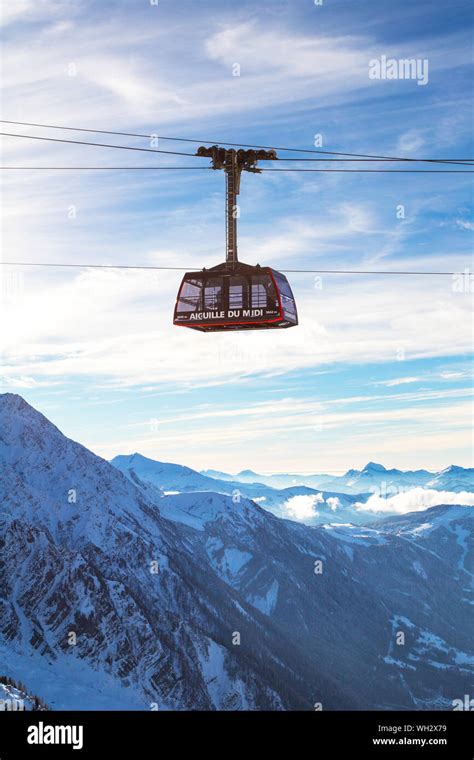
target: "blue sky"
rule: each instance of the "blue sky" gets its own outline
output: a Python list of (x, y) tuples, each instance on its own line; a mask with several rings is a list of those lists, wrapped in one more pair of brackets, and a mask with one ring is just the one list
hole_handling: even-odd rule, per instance
[[(158, 459), (234, 471), (248, 467), (264, 471), (342, 471), (375, 459), (388, 466), (440, 468), (451, 463), (471, 465), (472, 334), (470, 276), (457, 287), (452, 278), (290, 275), (300, 314), (300, 326), (294, 330), (232, 335), (204, 335), (171, 327), (171, 315), (180, 273), (108, 270), (12, 269), (3, 270), (2, 389), (20, 393), (70, 435), (105, 457), (138, 451)], [(341, 1), (245, 2), (79, 2), (23, 0), (2, 11), (5, 43), (3, 107), (4, 118), (111, 130), (311, 148), (318, 134), (325, 150), (424, 157), (472, 157), (472, 3)], [(472, 181), (468, 174), (269, 174), (243, 176), (240, 200), (240, 258), (281, 268), (472, 270)], [(209, 172), (5, 172), (2, 241), (6, 260), (207, 266), (224, 258), (223, 175)], [(3, 138), (4, 164), (97, 166), (188, 165), (193, 159)], [(429, 79), (424, 87), (413, 80), (370, 80), (369, 60), (381, 57), (428, 59)], [(147, 139), (108, 137), (97, 141), (148, 147)], [(57, 130), (10, 127), (4, 131), (59, 137)], [(194, 149), (185, 143), (161, 142), (164, 149)], [(240, 77), (231, 75), (234, 63), (240, 64)]]

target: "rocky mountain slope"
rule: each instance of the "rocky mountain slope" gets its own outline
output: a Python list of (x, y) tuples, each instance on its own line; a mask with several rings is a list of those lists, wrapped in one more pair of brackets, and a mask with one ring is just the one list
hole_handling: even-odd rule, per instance
[(470, 540), (473, 510), (469, 507), (440, 507), (375, 523), (371, 528), (339, 525), (311, 527), (275, 517), (244, 496), (207, 492), (164, 495), (157, 486), (118, 469), (68, 438), (17, 395), (4, 394), (0, 399), (0, 670), (24, 681), (54, 709), (313, 709), (316, 703), (327, 709), (450, 709), (452, 700), (472, 691), (472, 642), (470, 621), (473, 560)]

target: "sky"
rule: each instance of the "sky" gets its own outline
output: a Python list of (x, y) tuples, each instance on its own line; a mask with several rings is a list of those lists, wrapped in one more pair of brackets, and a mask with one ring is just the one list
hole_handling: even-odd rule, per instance
[[(472, 181), (469, 174), (264, 173), (242, 176), (238, 251), (242, 260), (287, 269), (353, 269), (464, 272), (464, 277), (288, 274), (300, 311), (297, 329), (213, 335), (172, 327), (171, 318), (181, 272), (1, 266), (1, 391), (19, 393), (71, 437), (107, 458), (136, 451), (158, 460), (234, 472), (247, 468), (263, 472), (341, 472), (376, 460), (388, 467), (440, 469), (453, 463), (472, 467)], [(160, 148), (193, 153), (200, 143), (167, 142), (162, 136), (295, 147), (366, 154), (458, 159), (472, 157), (472, 2), (366, 0), (198, 2), (190, 0), (126, 1), (19, 0), (2, 8), (3, 60), (2, 119), (158, 135)], [(216, 264), (224, 259), (224, 176), (220, 171), (140, 172), (130, 167), (207, 165), (203, 159), (2, 137), (4, 166), (120, 166), (120, 171), (3, 170), (2, 261), (177, 266), (193, 269)], [(428, 61), (428, 81), (370, 78), (370, 61), (382, 58)], [(3, 124), (4, 132), (150, 147), (150, 140)]]

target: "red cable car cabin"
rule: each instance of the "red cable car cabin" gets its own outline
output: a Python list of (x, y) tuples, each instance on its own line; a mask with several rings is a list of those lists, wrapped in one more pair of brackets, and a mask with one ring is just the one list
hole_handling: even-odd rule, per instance
[(212, 332), (230, 330), (248, 330), (291, 327), (298, 324), (296, 305), (289, 283), (284, 275), (269, 267), (251, 266), (238, 262), (232, 267), (225, 263), (207, 270), (186, 273), (183, 278), (176, 302), (173, 321), (174, 325), (187, 327), (204, 332)]

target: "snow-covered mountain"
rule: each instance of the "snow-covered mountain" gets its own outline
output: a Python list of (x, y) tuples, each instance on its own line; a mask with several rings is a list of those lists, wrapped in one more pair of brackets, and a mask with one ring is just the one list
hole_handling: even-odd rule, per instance
[(186, 466), (172, 463), (160, 462), (146, 457), (138, 453), (131, 455), (119, 455), (110, 461), (112, 465), (133, 479), (134, 475), (138, 476), (141, 480), (151, 483), (159, 490), (165, 493), (174, 491), (179, 492), (195, 491), (216, 490), (216, 481)]
[[(244, 471), (234, 476), (245, 480), (239, 481), (223, 474), (227, 479), (218, 479), (216, 470), (213, 477), (179, 465), (160, 462), (136, 454), (129, 456), (117, 456), (111, 462), (133, 482), (150, 485), (164, 494), (204, 491), (213, 491), (234, 496), (239, 494), (256, 502), (264, 509), (279, 517), (294, 519), (312, 526), (329, 522), (366, 525), (388, 514), (422, 509), (439, 504), (474, 504), (474, 487), (471, 470), (453, 466), (443, 471), (437, 476), (425, 470), (403, 471), (396, 469), (387, 470), (383, 465), (369, 462), (363, 470), (350, 470), (341, 478), (326, 476), (325, 486), (318, 489), (302, 484), (276, 488), (276, 479), (273, 486), (253, 480), (262, 477), (252, 471)], [(294, 476), (269, 476), (266, 481), (276, 478)]]
[(428, 481), (426, 485), (429, 488), (433, 488), (437, 490), (445, 490), (457, 492), (474, 490), (474, 469), (470, 468), (465, 468), (453, 465), (450, 466), (441, 471)]
[(303, 485), (307, 487), (319, 490), (323, 487), (326, 482), (332, 480), (333, 476), (324, 474), (306, 475), (286, 473), (282, 473), (267, 475), (260, 474), (249, 470), (244, 470), (234, 475), (227, 473), (209, 469), (201, 471), (201, 474), (205, 475), (214, 479), (225, 481), (235, 481), (241, 483), (248, 483), (257, 482), (268, 486), (275, 489), (283, 489), (294, 486)]
[(345, 475), (326, 482), (325, 487), (330, 487), (343, 492), (355, 494), (369, 491), (373, 493), (380, 493), (388, 495), (419, 486), (442, 491), (474, 491), (474, 469), (458, 467), (453, 465), (437, 473), (430, 472), (426, 470), (403, 471), (395, 468), (387, 469), (381, 464), (370, 462), (361, 471), (355, 470), (349, 470)]
[[(236, 475), (235, 477), (227, 473), (211, 469), (206, 470), (200, 470), (200, 474), (213, 479), (228, 481), (238, 480), (238, 477)], [(260, 482), (264, 482), (261, 479)]]
[[(243, 496), (254, 501), (266, 510), (279, 517), (291, 517), (301, 513), (306, 524), (315, 525), (326, 521), (330, 518), (336, 522), (349, 522), (363, 523), (376, 519), (375, 513), (356, 509), (354, 505), (359, 501), (361, 497), (329, 491), (323, 491), (302, 485), (296, 485), (279, 489), (254, 481), (249, 477), (249, 482), (212, 478), (181, 465), (159, 462), (136, 453), (132, 455), (119, 455), (110, 461), (135, 484), (150, 485), (164, 495), (192, 492), (216, 492), (229, 495), (235, 498)], [(365, 494), (368, 499), (370, 494)]]
[(53, 708), (146, 709), (155, 704), (161, 709), (314, 709), (315, 702), (327, 709), (451, 709), (452, 700), (472, 691), (472, 640), (470, 628), (473, 559), (471, 542), (473, 508), (449, 506), (380, 521), (369, 527), (334, 525), (312, 527), (275, 517), (241, 494), (189, 492), (164, 496), (159, 486), (141, 480), (136, 471), (126, 474), (68, 438), (18, 396), (0, 395), (0, 464), (2, 472), (0, 499), (0, 671), (26, 683)]
[(370, 461), (362, 470), (351, 469), (341, 476), (322, 474), (305, 475), (287, 474), (260, 475), (251, 471), (243, 471), (234, 476), (209, 470), (205, 471), (208, 476), (215, 479), (248, 483), (252, 480), (279, 489), (293, 486), (304, 485), (310, 488), (346, 494), (362, 494), (378, 492), (390, 495), (405, 489), (421, 486), (442, 491), (474, 491), (474, 468), (465, 468), (452, 465), (437, 473), (422, 469), (410, 471), (405, 471), (394, 468), (388, 470), (383, 465)]
[(374, 462), (369, 462), (361, 471), (355, 470), (349, 470), (343, 477), (342, 482), (338, 478), (331, 482), (342, 485), (352, 493), (367, 491), (382, 490), (390, 490), (393, 486), (397, 489), (424, 485), (434, 475), (426, 470), (404, 471), (395, 468), (387, 469), (382, 465)]
[[(6, 393), (0, 397), (1, 512), (0, 517), (1, 565), (0, 668), (16, 679), (24, 680), (54, 708), (145, 708), (156, 702), (160, 709), (272, 709), (309, 706), (315, 686), (327, 695), (328, 707), (355, 706), (357, 702), (344, 686), (323, 678), (302, 650), (288, 646), (273, 622), (220, 577), (209, 561), (205, 546), (196, 540), (197, 529), (162, 518), (156, 500), (150, 499), (113, 466), (62, 435), (59, 430), (18, 396)], [(235, 505), (230, 497), (215, 495), (220, 508), (216, 520), (232, 505), (231, 519), (240, 526), (242, 518), (257, 527), (262, 520), (280, 522), (247, 500)]]

